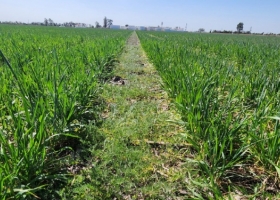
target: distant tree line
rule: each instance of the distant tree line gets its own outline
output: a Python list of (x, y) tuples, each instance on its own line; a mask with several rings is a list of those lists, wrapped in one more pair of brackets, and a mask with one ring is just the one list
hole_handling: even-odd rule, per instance
[(216, 30), (212, 30), (214, 31), (210, 31), (210, 33), (216, 33), (231, 34), (246, 34), (261, 35), (280, 35), (280, 34), (270, 33), (263, 33), (265, 32), (259, 33), (251, 33), (250, 31), (242, 32), (234, 31), (222, 30), (224, 31)]
[[(35, 22), (27, 23), (16, 21), (0, 21), (0, 24), (5, 24), (24, 25), (32, 25), (49, 26), (68, 27), (82, 27), (99, 28), (111, 28), (109, 27), (113, 24), (113, 20), (106, 17), (104, 17), (103, 22), (103, 26), (98, 22), (96, 20), (95, 25), (95, 27), (94, 26), (90, 24), (88, 25), (84, 23), (76, 23), (71, 21), (69, 22), (59, 23), (55, 23), (50, 17), (49, 19), (45, 18), (43, 22)], [(245, 34), (264, 35), (280, 35), (280, 32), (279, 34), (271, 33), (267, 33), (265, 34), (264, 32), (260, 33), (251, 33), (251, 31), (243, 31), (244, 25), (245, 24), (241, 22), (237, 24), (236, 31), (222, 30), (224, 31), (218, 30), (211, 30), (210, 33), (215, 33), (234, 34)], [(205, 30), (204, 28), (200, 28), (197, 32), (203, 33)], [(129, 26), (127, 25), (126, 25), (127, 27)]]
[(219, 33), (234, 34), (239, 34), (237, 33), (242, 34), (240, 33), (245, 34), (251, 34), (251, 32), (250, 31), (242, 32), (236, 31), (222, 30), (224, 31), (216, 30), (212, 30), (214, 31), (210, 31), (210, 33)]
[(109, 27), (113, 24), (113, 20), (106, 17), (105, 17), (103, 21), (103, 26), (100, 25), (99, 22), (95, 22), (95, 27), (94, 26), (90, 24), (88, 25), (84, 23), (76, 23), (71, 21), (69, 22), (60, 23), (56, 23), (50, 18), (45, 18), (43, 22), (36, 22), (26, 23), (15, 21), (16, 22), (10, 21), (0, 21), (0, 24), (7, 24), (24, 25), (33, 25), (46, 26), (50, 26), (67, 27), (83, 27), (98, 28), (111, 28)]
[(214, 30), (209, 32), (212, 33), (217, 33), (232, 34), (247, 34), (262, 35), (280, 35), (280, 33), (278, 34), (271, 33), (267, 33), (265, 34), (264, 32), (260, 33), (251, 33), (251, 31), (243, 31), (244, 27), (244, 23), (242, 22), (241, 22), (237, 24), (236, 31), (222, 30), (224, 31), (218, 30)]

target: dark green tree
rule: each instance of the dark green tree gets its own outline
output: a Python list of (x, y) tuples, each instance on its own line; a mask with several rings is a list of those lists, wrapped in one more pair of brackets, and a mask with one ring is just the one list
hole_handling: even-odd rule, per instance
[(204, 32), (205, 32), (205, 29), (203, 28), (199, 28), (198, 32), (201, 32), (199, 33)]
[(45, 18), (44, 21), (44, 25), (47, 26), (48, 26), (48, 19)]
[(54, 25), (54, 21), (50, 18), (48, 19), (48, 23), (51, 27), (52, 26)]
[(95, 22), (95, 26), (96, 28), (100, 28), (102, 26), (98, 23), (100, 22)]
[(110, 27), (113, 23), (113, 20), (111, 19), (107, 19), (107, 27), (110, 28)]
[(108, 22), (106, 17), (105, 16), (103, 24), (103, 28), (107, 28), (107, 22)]
[(241, 21), (237, 26), (237, 30), (240, 34), (241, 31), (243, 31), (243, 27), (244, 25)]

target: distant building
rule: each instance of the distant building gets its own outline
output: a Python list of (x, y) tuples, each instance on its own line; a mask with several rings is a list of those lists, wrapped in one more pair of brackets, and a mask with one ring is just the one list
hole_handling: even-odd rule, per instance
[(129, 28), (126, 26), (120, 26), (120, 30), (121, 29), (127, 30)]
[(163, 26), (162, 31), (169, 32), (173, 31), (172, 30), (172, 28), (170, 27), (164, 27)]
[(132, 26), (130, 24), (127, 28), (129, 29), (127, 30), (136, 30), (136, 26)]
[(144, 26), (136, 26), (136, 30), (143, 30), (141, 31), (146, 30), (148, 29)]
[(131, 30), (148, 31), (164, 31), (168, 32), (175, 31), (186, 31), (182, 28), (178, 27), (174, 28), (168, 27), (150, 26), (147, 27), (143, 26), (135, 26), (131, 25), (121, 26), (117, 25), (113, 25), (112, 24), (111, 29), (118, 29)]
[(76, 23), (75, 22), (74, 27), (79, 28), (86, 28), (88, 26), (84, 23)]
[(172, 30), (174, 31), (180, 31), (180, 32), (184, 31), (184, 28), (176, 27), (176, 28)]
[(147, 27), (147, 30), (150, 31), (155, 31), (159, 28), (158, 27), (154, 27), (151, 26)]
[(110, 29), (120, 29), (122, 27), (119, 25), (112, 25), (111, 24)]

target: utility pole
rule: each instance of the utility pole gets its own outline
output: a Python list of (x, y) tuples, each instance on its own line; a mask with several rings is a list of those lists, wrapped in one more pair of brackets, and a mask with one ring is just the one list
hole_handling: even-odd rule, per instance
[(187, 31), (187, 22), (186, 24), (185, 31)]

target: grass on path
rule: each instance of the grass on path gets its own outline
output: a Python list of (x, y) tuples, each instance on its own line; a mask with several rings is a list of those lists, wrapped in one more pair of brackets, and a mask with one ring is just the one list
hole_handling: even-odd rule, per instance
[(183, 198), (185, 192), (181, 185), (186, 176), (186, 168), (183, 156), (186, 150), (184, 140), (179, 134), (184, 131), (181, 127), (171, 121), (180, 119), (169, 102), (167, 95), (161, 88), (161, 80), (155, 69), (148, 61), (135, 32), (129, 39), (123, 53), (115, 70), (115, 81), (108, 82), (104, 87), (103, 97), (107, 103), (107, 109), (103, 112), (104, 122), (99, 131), (103, 142), (102, 148), (93, 148), (94, 155), (92, 168), (84, 170), (84, 174), (77, 176), (73, 181), (73, 189), (70, 195), (75, 199), (174, 199), (180, 196)]

